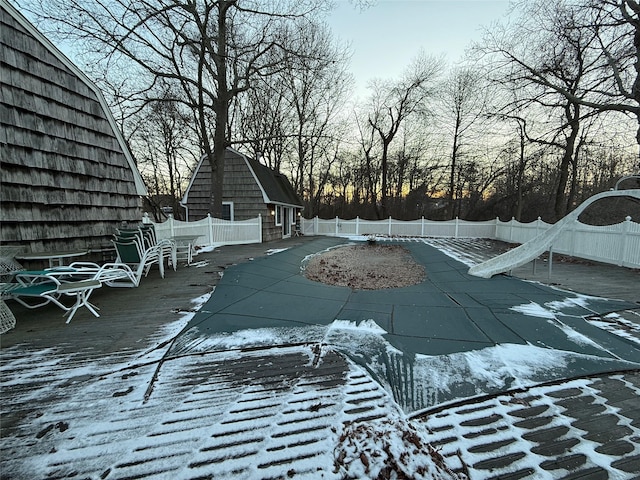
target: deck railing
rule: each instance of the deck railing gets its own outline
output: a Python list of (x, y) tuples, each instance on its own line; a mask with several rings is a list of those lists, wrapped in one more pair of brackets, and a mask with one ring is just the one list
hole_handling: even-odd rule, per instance
[[(471, 222), (457, 219), (448, 221), (432, 221), (424, 219), (409, 221), (390, 219), (375, 221), (356, 218), (348, 220), (338, 218), (325, 220), (316, 218), (301, 220), (301, 232), (306, 235), (355, 236), (377, 235), (411, 237), (487, 238), (522, 244), (545, 232), (551, 225), (539, 219), (530, 223), (522, 223), (513, 219), (504, 223), (498, 219), (481, 222)], [(633, 268), (640, 268), (640, 224), (633, 221), (630, 216), (624, 221), (615, 225), (595, 226), (575, 222), (563, 231), (551, 247), (554, 252), (606, 263)]]

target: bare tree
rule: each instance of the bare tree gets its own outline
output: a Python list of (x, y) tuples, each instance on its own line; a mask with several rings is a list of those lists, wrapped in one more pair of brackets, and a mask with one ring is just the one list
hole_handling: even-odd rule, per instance
[[(510, 117), (514, 111), (530, 110), (543, 112), (547, 119), (547, 132), (529, 140), (557, 148), (562, 154), (557, 168), (556, 187), (553, 199), (553, 218), (558, 219), (565, 215), (568, 207), (567, 190), (572, 168), (576, 165), (577, 150), (580, 144), (581, 122), (595, 113), (586, 100), (600, 95), (602, 68), (597, 51), (599, 43), (595, 31), (584, 27), (584, 10), (566, 2), (551, 3), (540, 1), (522, 4), (523, 15), (519, 21), (514, 23), (511, 29), (495, 31), (485, 37), (481, 52), (491, 54), (494, 81), (508, 83), (512, 92), (518, 91), (517, 99), (504, 109)], [(514, 33), (520, 33), (519, 40), (513, 40)]]
[(306, 17), (318, 9), (322, 0), (277, 0), (271, 1), (247, 0), (221, 0), (202, 2), (195, 0), (110, 0), (103, 2), (88, 0), (33, 0), (33, 12), (41, 18), (54, 23), (67, 37), (92, 44), (95, 52), (102, 52), (104, 60), (140, 75), (147, 83), (142, 88), (150, 91), (157, 82), (162, 81), (176, 85), (182, 92), (180, 99), (192, 110), (202, 149), (212, 168), (211, 213), (216, 216), (222, 215), (222, 198), (214, 192), (222, 192), (225, 148), (230, 145), (230, 105), (236, 97), (249, 89), (256, 78), (271, 75), (281, 69), (282, 59), (295, 54), (285, 43), (286, 39), (281, 34), (287, 22)]
[(441, 114), (441, 124), (450, 125), (451, 145), (449, 176), (449, 182), (447, 194), (449, 203), (449, 216), (452, 220), (456, 215), (456, 174), (461, 155), (471, 129), (486, 112), (486, 104), (487, 86), (483, 84), (481, 74), (468, 67), (463, 67), (452, 70), (447, 79), (443, 82), (440, 94), (440, 99), (442, 107)]
[(388, 185), (389, 151), (390, 146), (406, 119), (415, 114), (427, 112), (426, 100), (432, 97), (434, 93), (435, 81), (444, 67), (441, 61), (421, 54), (412, 62), (399, 80), (393, 81), (373, 80), (372, 85), (373, 93), (370, 99), (370, 112), (368, 118), (368, 123), (373, 132), (377, 135), (381, 148), (380, 166), (381, 174), (381, 195), (380, 208), (376, 208), (379, 219), (388, 216), (387, 198), (389, 193)]
[[(503, 45), (499, 50), (505, 60), (520, 69), (524, 78), (564, 97), (573, 106), (579, 105), (601, 112), (618, 112), (633, 118), (637, 123), (636, 143), (640, 146), (640, 5), (637, 0), (589, 0), (563, 1), (550, 3), (540, 0), (535, 2), (519, 2), (518, 7), (524, 10), (523, 21), (518, 23), (516, 31), (499, 31), (486, 38), (495, 45)], [(547, 33), (545, 40), (528, 46), (528, 52), (537, 54), (533, 58), (517, 51), (513, 37), (537, 39), (543, 30)], [(567, 82), (567, 78), (557, 74), (570, 69), (574, 71), (579, 68), (581, 72), (580, 86)], [(546, 16), (547, 26), (532, 21), (531, 15)]]
[(260, 79), (255, 83), (253, 88), (237, 99), (234, 109), (237, 119), (233, 124), (237, 141), (251, 151), (253, 157), (260, 160), (271, 169), (280, 171), (284, 160), (294, 154), (291, 143), (291, 133), (294, 128), (290, 105), (285, 86), (278, 75)]
[(179, 103), (171, 101), (171, 91), (167, 90), (163, 95), (167, 101), (148, 103), (143, 110), (138, 113), (139, 124), (130, 140), (138, 162), (138, 166), (146, 181), (149, 192), (149, 201), (156, 219), (160, 219), (160, 206), (171, 206), (175, 217), (180, 219), (179, 201), (186, 187), (186, 181), (198, 159), (196, 154), (189, 148), (194, 144), (193, 131), (189, 126), (190, 116), (187, 112), (181, 111)]
[(311, 214), (317, 213), (317, 204), (319, 192), (326, 184), (331, 166), (337, 157), (337, 147), (343, 134), (339, 116), (346, 101), (352, 82), (346, 68), (349, 55), (348, 50), (333, 41), (330, 32), (325, 25), (305, 25), (298, 29), (299, 33), (296, 37), (296, 51), (305, 53), (294, 57), (288, 57), (285, 62), (283, 71), (280, 76), (286, 88), (292, 114), (294, 130), (292, 133), (295, 144), (296, 162), (292, 169), (294, 181), (300, 195), (308, 200)]
[[(581, 97), (553, 83), (549, 85), (570, 100), (603, 112), (620, 112), (635, 117), (638, 127), (636, 134), (636, 142), (640, 148), (640, 3), (636, 0), (585, 0), (585, 18), (579, 29), (592, 31), (597, 39), (597, 65), (601, 73), (594, 81), (592, 90), (598, 93), (590, 97)], [(635, 168), (640, 172), (640, 159)]]
[(296, 54), (282, 58), (280, 71), (275, 75), (262, 79), (249, 94), (243, 97), (240, 103), (242, 112), (238, 137), (253, 146), (256, 153), (261, 153), (265, 161), (273, 168), (291, 173), (292, 183), (301, 198), (306, 200), (309, 215), (316, 213), (316, 200), (329, 176), (329, 169), (335, 158), (336, 145), (344, 135), (341, 114), (353, 81), (347, 71), (348, 50), (333, 39), (326, 25), (304, 21), (290, 23), (286, 33), (287, 43)]
[(368, 203), (373, 210), (377, 210), (379, 181), (380, 177), (380, 172), (378, 168), (376, 158), (379, 156), (376, 150), (375, 133), (373, 129), (368, 128), (367, 119), (367, 115), (356, 111), (354, 117), (356, 123), (358, 135), (358, 148), (363, 159), (363, 163), (365, 191), (365, 204)]

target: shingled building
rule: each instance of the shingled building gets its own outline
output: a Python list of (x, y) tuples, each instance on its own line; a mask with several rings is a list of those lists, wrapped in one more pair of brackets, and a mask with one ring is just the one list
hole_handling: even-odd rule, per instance
[(94, 83), (20, 13), (5, 0), (0, 1), (0, 239), (3, 245), (21, 246), (27, 251), (42, 251), (80, 249), (99, 249), (106, 245), (115, 228), (123, 223), (138, 222), (141, 218), (141, 196), (146, 195), (146, 190), (139, 172), (103, 96)]
[[(262, 215), (262, 239), (266, 241), (289, 237), (293, 233), (298, 214), (303, 210), (303, 204), (286, 176), (231, 148), (227, 148), (225, 153), (224, 182), (222, 197), (224, 220), (245, 220)], [(211, 168), (204, 155), (197, 166), (181, 203), (187, 212), (186, 217), (189, 222), (205, 218), (209, 214), (211, 193)]]

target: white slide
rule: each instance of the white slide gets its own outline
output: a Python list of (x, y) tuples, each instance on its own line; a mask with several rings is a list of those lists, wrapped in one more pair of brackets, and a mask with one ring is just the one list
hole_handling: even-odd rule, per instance
[(612, 197), (630, 196), (640, 199), (640, 189), (629, 189), (625, 190), (611, 190), (597, 194), (587, 199), (574, 210), (553, 225), (549, 229), (523, 244), (513, 249), (470, 268), (468, 273), (478, 277), (489, 278), (497, 274), (509, 271), (531, 261), (549, 249), (558, 235), (566, 228), (571, 226), (577, 219), (581, 212), (593, 203), (603, 198)]

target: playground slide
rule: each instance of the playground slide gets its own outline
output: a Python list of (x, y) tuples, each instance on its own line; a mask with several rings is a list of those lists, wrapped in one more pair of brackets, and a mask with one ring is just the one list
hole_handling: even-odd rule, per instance
[(572, 225), (577, 219), (581, 212), (594, 202), (603, 198), (621, 196), (632, 196), (640, 199), (640, 189), (628, 189), (626, 190), (613, 190), (599, 193), (587, 199), (574, 210), (547, 230), (525, 243), (505, 253), (474, 266), (469, 269), (468, 273), (475, 276), (485, 278), (489, 278), (497, 274), (511, 270), (531, 261), (549, 249), (559, 234), (566, 228)]

